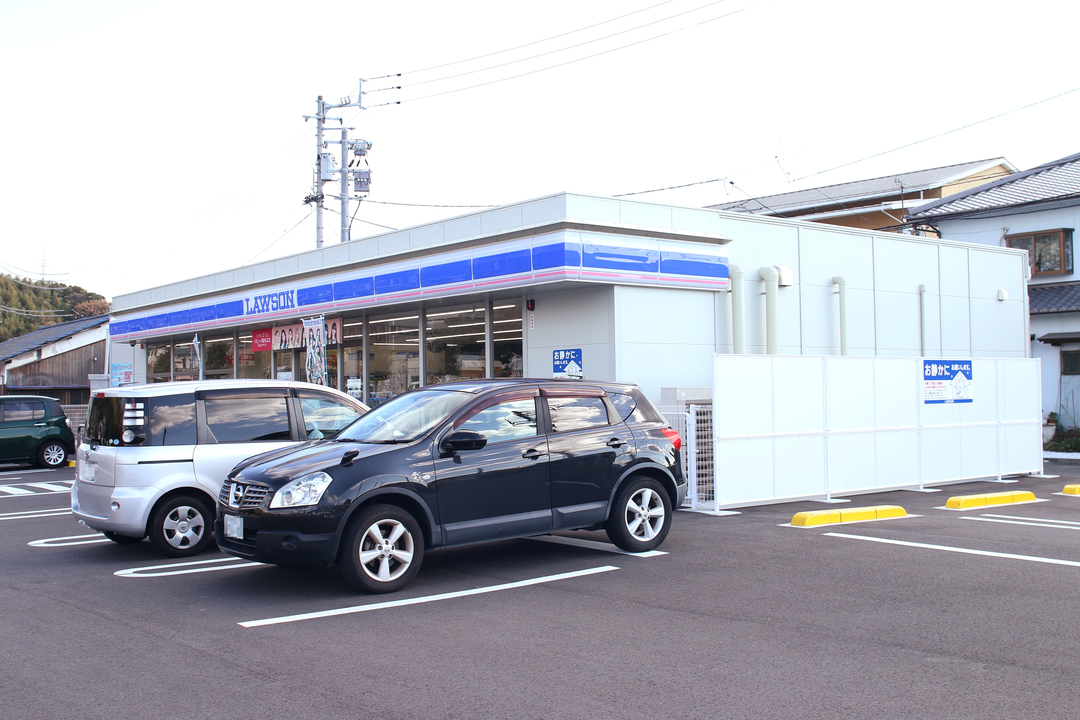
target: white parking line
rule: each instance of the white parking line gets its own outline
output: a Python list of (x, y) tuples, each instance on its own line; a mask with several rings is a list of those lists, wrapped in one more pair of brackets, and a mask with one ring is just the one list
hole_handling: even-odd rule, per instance
[(110, 541), (99, 533), (95, 533), (91, 535), (83, 535), (59, 537), (32, 541), (26, 544), (32, 547), (56, 547), (100, 543), (106, 543)]
[(1080, 530), (1080, 523), (1065, 521), (1044, 520), (1032, 518), (1013, 518), (1005, 519), (1009, 516), (998, 516), (989, 515), (981, 517), (976, 517), (964, 516), (958, 519), (1031, 526), (1057, 529), (1074, 530)]
[(45, 483), (43, 482), (39, 483), (33, 482), (35, 483), (24, 483), (28, 486), (38, 488), (52, 492), (59, 493), (66, 493), (70, 492), (72, 482), (66, 485), (62, 485), (50, 483)]
[(614, 566), (602, 566), (589, 569), (474, 589), (414, 598), (300, 614), (237, 623), (243, 627), (248, 628), (342, 615), (439, 601), (524, 587), (590, 575), (620, 569)]
[(18, 470), (9, 470), (0, 472), (0, 478), (9, 481), (15, 479), (20, 479), (20, 477), (9, 477), (6, 473), (18, 473), (20, 476), (24, 474), (30, 474), (48, 472), (53, 472), (53, 469), (20, 469)]
[(1039, 522), (1048, 522), (1057, 524), (1072, 525), (1076, 525), (1080, 526), (1080, 522), (1074, 521), (1058, 520), (1054, 519), (1036, 518), (995, 514), (983, 513), (983, 516), (993, 518), (1002, 518), (1018, 520), (1027, 520)]
[(612, 544), (584, 539), (561, 537), (563, 536), (534, 536), (526, 539), (544, 542), (574, 546), (637, 557), (653, 557), (667, 555), (667, 552), (655, 550), (642, 552), (629, 552), (618, 548)]
[(24, 511), (0, 514), (0, 520), (24, 519), (65, 516), (71, 513), (71, 509), (66, 507), (62, 508), (28, 511)]
[[(244, 562), (227, 566), (205, 567), (193, 568), (193, 566), (230, 562), (235, 563), (238, 559), (234, 557), (206, 560), (182, 562), (136, 568), (125, 569), (114, 572), (114, 575), (122, 577), (159, 577), (244, 568), (263, 565), (257, 562)], [(173, 568), (189, 568), (177, 571)], [(152, 572), (152, 571), (165, 570), (162, 572)]]
[(0, 493), (5, 493), (11, 496), (41, 494), (23, 488), (12, 485), (8, 486), (0, 486)]
[(1059, 559), (977, 550), (973, 549), (902, 541), (875, 537), (861, 536), (839, 533), (824, 533), (827, 536), (863, 540), (874, 542), (918, 548), (940, 550), (959, 553), (1007, 559), (1012, 559), (1066, 566), (1080, 567), (1080, 561), (1063, 560)]

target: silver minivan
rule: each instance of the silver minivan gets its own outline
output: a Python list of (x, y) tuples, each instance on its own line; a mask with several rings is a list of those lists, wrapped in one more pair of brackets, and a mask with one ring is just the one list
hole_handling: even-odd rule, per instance
[(138, 542), (148, 536), (155, 548), (167, 556), (183, 557), (199, 553), (211, 542), (216, 498), (226, 476), (237, 463), (251, 456), (310, 440), (331, 438), (369, 409), (363, 403), (339, 391), (303, 382), (279, 380), (213, 380), (176, 382), (106, 389), (92, 394), (85, 428), (76, 453), (76, 480), (71, 489), (71, 509), (78, 520), (117, 543)]

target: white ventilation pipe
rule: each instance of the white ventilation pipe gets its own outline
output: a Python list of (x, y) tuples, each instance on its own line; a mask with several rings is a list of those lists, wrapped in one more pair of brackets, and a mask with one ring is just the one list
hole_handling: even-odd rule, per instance
[(927, 356), (926, 349), (926, 295), (927, 289), (925, 284), (919, 284), (920, 304), (920, 354), (923, 358)]
[(778, 354), (778, 329), (779, 295), (778, 291), (779, 285), (779, 271), (773, 266), (760, 268), (759, 273), (761, 279), (765, 282), (766, 288), (765, 292), (766, 302), (766, 352), (770, 355)]
[(839, 312), (840, 356), (846, 356), (849, 354), (848, 343), (848, 333), (846, 303), (846, 279), (842, 276), (836, 276), (832, 278), (832, 282), (838, 286)]
[(737, 264), (729, 264), (729, 277), (731, 296), (732, 326), (733, 354), (746, 354), (744, 296), (745, 289), (743, 284), (744, 274), (743, 268)]

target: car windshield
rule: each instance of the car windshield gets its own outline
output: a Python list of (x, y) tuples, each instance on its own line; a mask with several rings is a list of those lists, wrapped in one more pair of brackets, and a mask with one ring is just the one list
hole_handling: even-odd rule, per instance
[(447, 419), (457, 410), (475, 396), (468, 393), (433, 389), (410, 392), (397, 397), (377, 407), (359, 418), (338, 435), (337, 440), (376, 443), (403, 443), (410, 442), (424, 435)]

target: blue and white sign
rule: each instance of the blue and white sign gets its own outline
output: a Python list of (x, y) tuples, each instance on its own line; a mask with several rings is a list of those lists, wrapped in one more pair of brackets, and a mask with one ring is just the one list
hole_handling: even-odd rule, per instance
[(932, 360), (924, 359), (924, 404), (936, 404), (969, 403), (973, 402), (972, 360)]
[(581, 349), (553, 350), (553, 378), (582, 378), (583, 374), (582, 353)]

